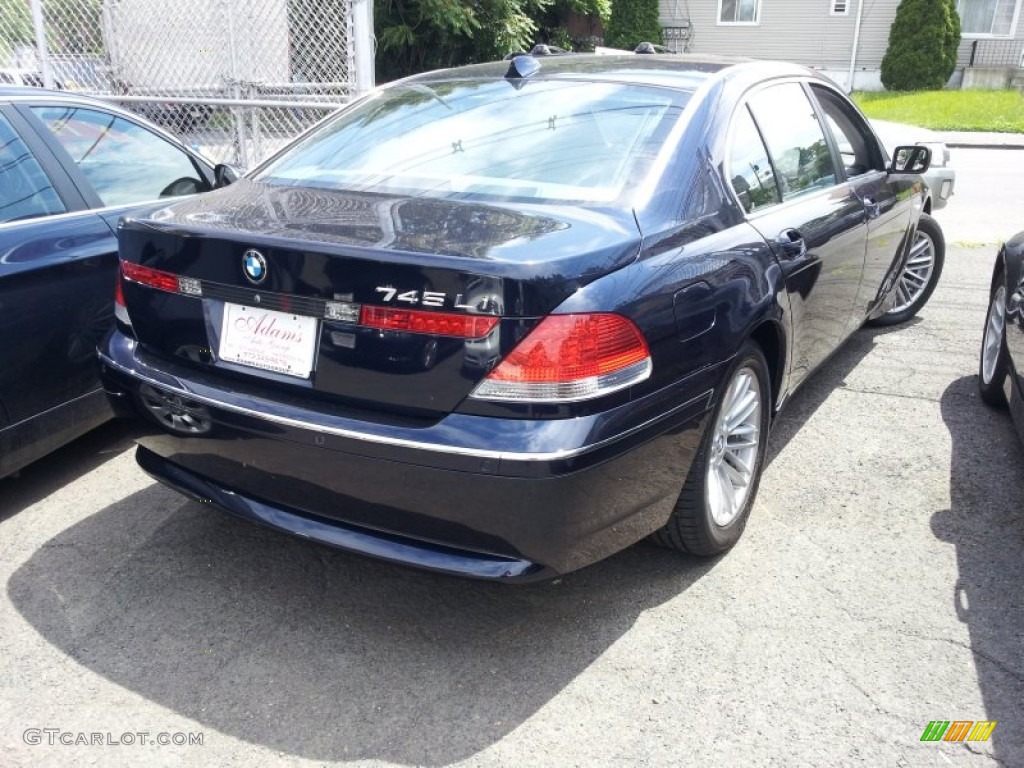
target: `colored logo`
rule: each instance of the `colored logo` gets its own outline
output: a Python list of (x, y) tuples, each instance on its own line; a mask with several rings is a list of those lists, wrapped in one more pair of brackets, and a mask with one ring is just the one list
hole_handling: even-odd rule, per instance
[(959, 742), (968, 741), (987, 741), (997, 725), (997, 721), (930, 721), (919, 741), (928, 741), (932, 742), (939, 741)]
[(254, 284), (260, 284), (265, 280), (267, 272), (267, 265), (265, 257), (258, 250), (250, 249), (243, 254), (243, 270), (247, 278)]

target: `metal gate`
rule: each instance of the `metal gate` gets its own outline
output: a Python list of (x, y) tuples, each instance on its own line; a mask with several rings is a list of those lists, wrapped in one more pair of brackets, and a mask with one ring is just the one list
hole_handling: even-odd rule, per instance
[(0, 0), (0, 82), (5, 79), (41, 80), (52, 87), (74, 90), (114, 100), (166, 127), (214, 161), (250, 167), (339, 106), (373, 86), (372, 0)]

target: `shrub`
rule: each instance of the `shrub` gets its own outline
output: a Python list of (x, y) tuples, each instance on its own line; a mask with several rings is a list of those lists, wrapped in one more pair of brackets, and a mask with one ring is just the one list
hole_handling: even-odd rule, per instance
[(662, 31), (659, 19), (659, 0), (619, 0), (612, 3), (611, 14), (605, 31), (604, 44), (610, 47), (632, 50), (641, 42), (662, 43)]
[(888, 47), (881, 65), (881, 80), (886, 89), (896, 91), (934, 90), (944, 88), (955, 68), (961, 36), (960, 21), (954, 0), (902, 0), (890, 31)]

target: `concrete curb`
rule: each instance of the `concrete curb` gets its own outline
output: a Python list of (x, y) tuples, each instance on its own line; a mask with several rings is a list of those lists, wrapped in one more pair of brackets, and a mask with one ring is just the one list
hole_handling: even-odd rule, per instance
[(1024, 150), (1024, 142), (1020, 143), (994, 143), (963, 141), (945, 141), (948, 148), (983, 149), (992, 149), (997, 150), (1001, 149), (1010, 150)]
[(1000, 132), (946, 131), (936, 131), (940, 140), (944, 141), (949, 148), (989, 149), (1024, 149), (1024, 134)]

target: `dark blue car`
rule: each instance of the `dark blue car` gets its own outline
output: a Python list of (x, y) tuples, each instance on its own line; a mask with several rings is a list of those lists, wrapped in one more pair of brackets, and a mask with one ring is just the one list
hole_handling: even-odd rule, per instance
[(1020, 232), (1000, 248), (993, 271), (989, 307), (984, 329), (979, 370), (980, 394), (987, 403), (997, 407), (1008, 407), (1018, 433), (1024, 441), (1024, 383), (1020, 377), (1024, 367), (1024, 232)]
[(214, 182), (214, 168), (178, 141), (137, 117), (106, 103), (71, 94), (33, 88), (0, 86), (0, 478), (9, 474), (112, 417), (97, 376), (95, 347), (113, 324), (112, 288), (117, 272), (116, 224), (119, 217), (148, 201), (209, 190)]
[(119, 412), (144, 414), (154, 428), (137, 449), (138, 463), (161, 482), (243, 517), (320, 542), (411, 565), (480, 578), (526, 580), (572, 571), (650, 535), (664, 545), (699, 555), (719, 554), (738, 541), (756, 495), (771, 420), (797, 387), (854, 331), (891, 308), (923, 206), (927, 148), (899, 147), (892, 166), (864, 117), (832, 82), (797, 66), (661, 56), (522, 56), (507, 62), (436, 72), (397, 83), (355, 103), (229, 188), (122, 222), (119, 233), (122, 274), (115, 331), (100, 346), (104, 383)]

